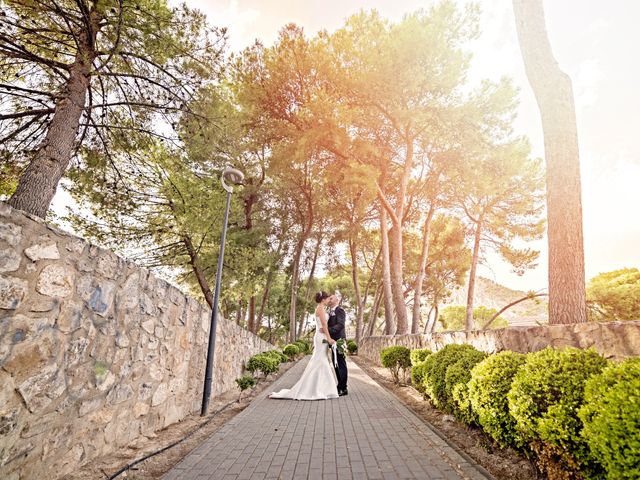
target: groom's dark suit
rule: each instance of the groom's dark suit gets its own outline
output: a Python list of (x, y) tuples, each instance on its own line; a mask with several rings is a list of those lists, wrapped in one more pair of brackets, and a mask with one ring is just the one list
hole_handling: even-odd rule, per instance
[[(338, 305), (328, 319), (327, 324), (330, 337), (335, 340), (342, 338), (346, 339), (345, 324), (346, 318), (346, 314), (343, 308)], [(339, 393), (347, 390), (347, 380), (348, 374), (345, 356), (338, 353), (337, 358), (338, 367), (335, 367), (338, 383), (337, 387)]]

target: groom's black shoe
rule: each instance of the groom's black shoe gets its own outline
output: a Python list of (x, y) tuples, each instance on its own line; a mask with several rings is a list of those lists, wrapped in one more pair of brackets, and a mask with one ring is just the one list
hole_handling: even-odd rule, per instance
[(343, 390), (338, 392), (339, 396), (343, 396), (348, 395), (348, 390), (344, 389), (346, 390)]

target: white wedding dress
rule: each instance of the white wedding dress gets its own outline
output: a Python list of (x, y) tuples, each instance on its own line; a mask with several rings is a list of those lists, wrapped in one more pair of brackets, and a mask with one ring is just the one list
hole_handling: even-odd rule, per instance
[(333, 398), (338, 398), (337, 385), (337, 381), (334, 368), (329, 360), (327, 352), (328, 344), (323, 342), (326, 338), (324, 334), (320, 332), (321, 326), (320, 321), (316, 315), (316, 329), (313, 341), (313, 353), (302, 375), (296, 384), (290, 389), (283, 389), (269, 395), (270, 398), (304, 400), (323, 400)]

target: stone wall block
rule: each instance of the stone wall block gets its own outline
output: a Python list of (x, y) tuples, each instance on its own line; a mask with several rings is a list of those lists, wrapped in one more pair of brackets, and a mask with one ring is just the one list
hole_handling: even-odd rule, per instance
[(5, 248), (0, 245), (0, 272), (13, 272), (19, 269), (21, 261), (21, 257), (19, 253), (13, 248), (9, 247)]
[(1, 240), (14, 247), (18, 246), (22, 239), (22, 227), (18, 225), (4, 221), (0, 222), (0, 240)]
[(59, 330), (64, 333), (70, 333), (81, 328), (82, 325), (91, 320), (85, 319), (83, 323), (83, 315), (84, 303), (76, 299), (70, 299), (62, 302), (61, 305), (59, 314), (56, 321), (56, 325)]
[(67, 297), (73, 292), (74, 286), (74, 271), (69, 267), (65, 265), (55, 263), (45, 266), (41, 271), (36, 284), (36, 291), (44, 295), (55, 297)]
[(0, 411), (0, 436), (7, 436), (14, 431), (15, 431), (18, 425), (18, 417), (19, 409), (14, 409), (9, 411)]
[(116, 332), (115, 338), (116, 346), (120, 348), (125, 348), (129, 347), (130, 343), (129, 339), (125, 332), (119, 330), (119, 331)]
[(89, 348), (90, 340), (85, 336), (81, 336), (70, 341), (66, 350), (64, 362), (66, 368), (73, 367), (79, 363), (87, 360), (88, 346)]
[(29, 411), (33, 413), (42, 411), (51, 404), (52, 400), (61, 395), (65, 388), (63, 375), (59, 371), (57, 364), (50, 364), (40, 369), (38, 373), (28, 378), (18, 385), (17, 391), (20, 393)]
[(130, 385), (121, 383), (117, 385), (111, 390), (107, 396), (106, 400), (108, 404), (113, 405), (117, 405), (122, 403), (132, 398), (134, 395), (133, 389)]
[(88, 307), (97, 314), (103, 317), (107, 317), (111, 313), (114, 299), (116, 286), (114, 282), (106, 281), (97, 282), (95, 280), (85, 292), (83, 297)]
[(96, 273), (108, 279), (115, 279), (122, 271), (125, 267), (125, 264), (123, 260), (112, 252), (107, 250), (103, 250), (98, 254), (96, 268)]
[(27, 292), (28, 284), (26, 280), (13, 277), (0, 275), (0, 310), (13, 310), (17, 309), (25, 296)]
[(140, 301), (139, 287), (140, 277), (139, 272), (134, 271), (127, 276), (126, 280), (118, 289), (116, 296), (116, 300), (118, 309), (129, 310), (139, 309)]
[(31, 261), (36, 262), (43, 259), (54, 260), (60, 259), (60, 254), (56, 242), (48, 242), (46, 243), (35, 244), (25, 249), (24, 253)]
[(152, 398), (151, 405), (153, 407), (157, 406), (163, 403), (167, 398), (169, 390), (166, 383), (159, 384), (154, 393)]
[(76, 257), (82, 254), (87, 245), (85, 241), (81, 239), (72, 239), (65, 242), (65, 248), (66, 250), (76, 255)]

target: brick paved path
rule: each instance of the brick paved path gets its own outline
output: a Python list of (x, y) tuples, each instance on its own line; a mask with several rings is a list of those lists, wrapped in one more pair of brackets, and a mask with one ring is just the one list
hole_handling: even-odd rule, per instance
[(460, 479), (485, 480), (490, 477), (446, 443), (427, 425), (353, 363), (349, 362), (349, 396), (325, 401), (301, 401), (268, 399), (267, 395), (272, 391), (290, 387), (296, 382), (308, 360), (303, 359), (252, 402), (248, 407), (205, 441), (164, 476), (164, 480), (185, 479), (340, 479), (423, 479), (456, 480)]

